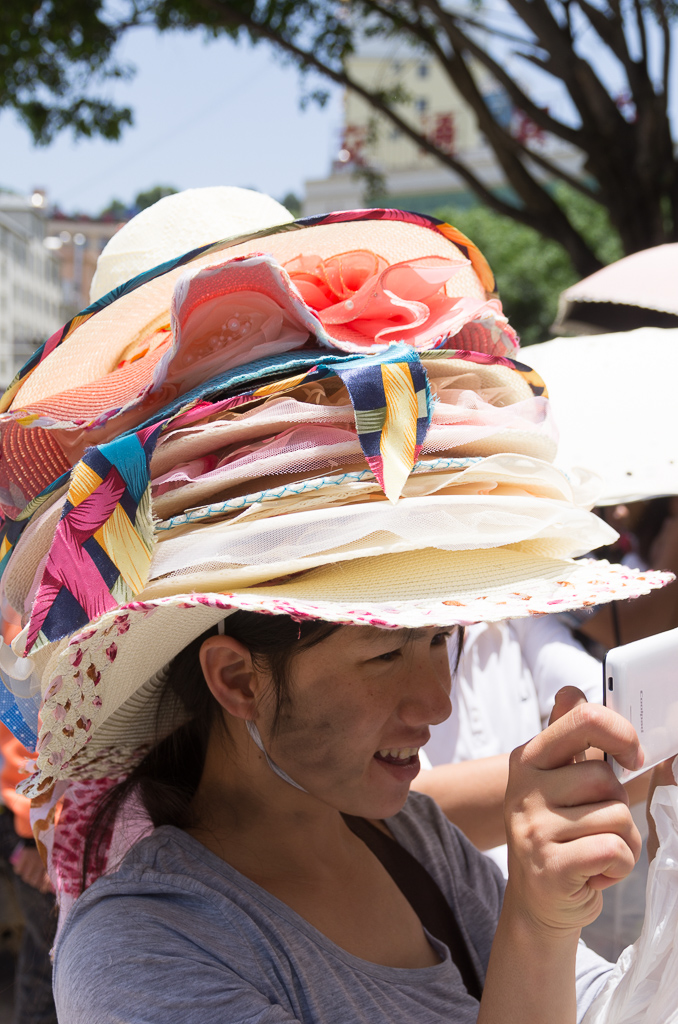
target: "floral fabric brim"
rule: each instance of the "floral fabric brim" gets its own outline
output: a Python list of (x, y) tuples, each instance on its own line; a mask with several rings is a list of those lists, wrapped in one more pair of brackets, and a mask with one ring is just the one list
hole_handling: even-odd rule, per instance
[[(35, 775), (22, 787), (27, 796), (37, 796), (59, 779), (104, 777), (127, 772), (155, 741), (159, 691), (156, 673), (196, 637), (236, 610), (391, 629), (467, 624), (559, 612), (643, 595), (673, 580), (671, 573), (643, 572), (603, 562), (545, 558), (527, 544), (497, 549), (449, 552), (431, 549), (365, 558), (338, 565), (326, 565), (285, 582), (272, 583), (235, 593), (178, 594), (152, 601), (135, 601), (117, 608), (68, 639), (37, 652), (32, 660), (36, 679), (42, 679), (43, 707)], [(159, 725), (164, 735), (180, 724), (172, 710)], [(13, 646), (21, 651), (21, 635)]]

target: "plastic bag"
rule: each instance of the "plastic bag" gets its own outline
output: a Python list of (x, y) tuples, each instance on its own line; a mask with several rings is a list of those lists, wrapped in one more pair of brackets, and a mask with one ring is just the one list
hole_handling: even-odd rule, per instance
[[(624, 950), (604, 986), (584, 1016), (582, 1024), (678, 1024), (678, 786), (665, 786), (656, 788), (651, 805), (651, 813), (656, 825), (660, 846), (649, 871), (646, 893), (646, 909), (642, 932), (636, 943)], [(674, 777), (678, 778), (678, 757), (673, 764)]]

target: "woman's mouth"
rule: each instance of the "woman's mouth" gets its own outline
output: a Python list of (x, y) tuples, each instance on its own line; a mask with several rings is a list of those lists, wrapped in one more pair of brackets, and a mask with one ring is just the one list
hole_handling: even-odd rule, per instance
[(402, 782), (413, 780), (419, 772), (420, 764), (418, 755), (419, 747), (404, 747), (400, 748), (385, 748), (378, 751), (374, 754), (374, 759), (393, 776)]
[(388, 748), (380, 750), (374, 756), (388, 763), (404, 766), (412, 762), (413, 757), (418, 759), (419, 747), (405, 747), (401, 748)]

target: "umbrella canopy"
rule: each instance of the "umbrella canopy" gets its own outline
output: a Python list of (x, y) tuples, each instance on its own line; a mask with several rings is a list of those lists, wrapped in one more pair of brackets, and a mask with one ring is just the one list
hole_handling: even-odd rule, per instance
[(655, 247), (633, 254), (605, 267), (561, 293), (555, 329), (576, 333), (592, 333), (600, 331), (622, 331), (643, 326), (666, 327), (678, 326), (678, 242)]
[(678, 403), (676, 395), (678, 376), (678, 329), (643, 328), (638, 330), (611, 334), (560, 338), (524, 349), (522, 358), (542, 376), (547, 384), (554, 414), (560, 433), (558, 463), (563, 467), (583, 467), (599, 474), (603, 482), (602, 493), (596, 504), (609, 505), (664, 495), (678, 495)]

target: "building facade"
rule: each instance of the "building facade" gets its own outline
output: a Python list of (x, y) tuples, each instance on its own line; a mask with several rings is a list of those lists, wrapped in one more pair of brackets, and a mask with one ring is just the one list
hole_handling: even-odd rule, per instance
[(4, 389), (36, 347), (49, 337), (64, 321), (59, 265), (53, 253), (44, 244), (46, 233), (46, 217), (40, 203), (33, 202), (31, 198), (8, 192), (0, 192), (0, 385)]
[(45, 242), (57, 259), (60, 270), (65, 316), (66, 320), (89, 305), (89, 292), (98, 257), (108, 241), (125, 222), (108, 215), (97, 218), (80, 215), (68, 216), (57, 210), (51, 210), (47, 224), (47, 235)]
[[(369, 172), (376, 172), (385, 187), (380, 204), (432, 214), (446, 205), (469, 206), (477, 201), (466, 182), (430, 154), (426, 152), (352, 90), (346, 90), (339, 149), (326, 178), (305, 181), (304, 216), (335, 210), (364, 207)], [(401, 117), (445, 152), (461, 159), (487, 187), (500, 193), (506, 190), (503, 174), (493, 153), (479, 129), (475, 115), (458, 92), (440, 64), (427, 55), (421, 56), (396, 45), (391, 53), (357, 54), (350, 59), (349, 68), (352, 77), (371, 91), (402, 91), (403, 101), (395, 104)], [(475, 71), (480, 90), (497, 121), (521, 139), (528, 138), (547, 158), (557, 161), (572, 174), (580, 173), (581, 157), (575, 149), (544, 136), (513, 107), (507, 93), (479, 66)]]

